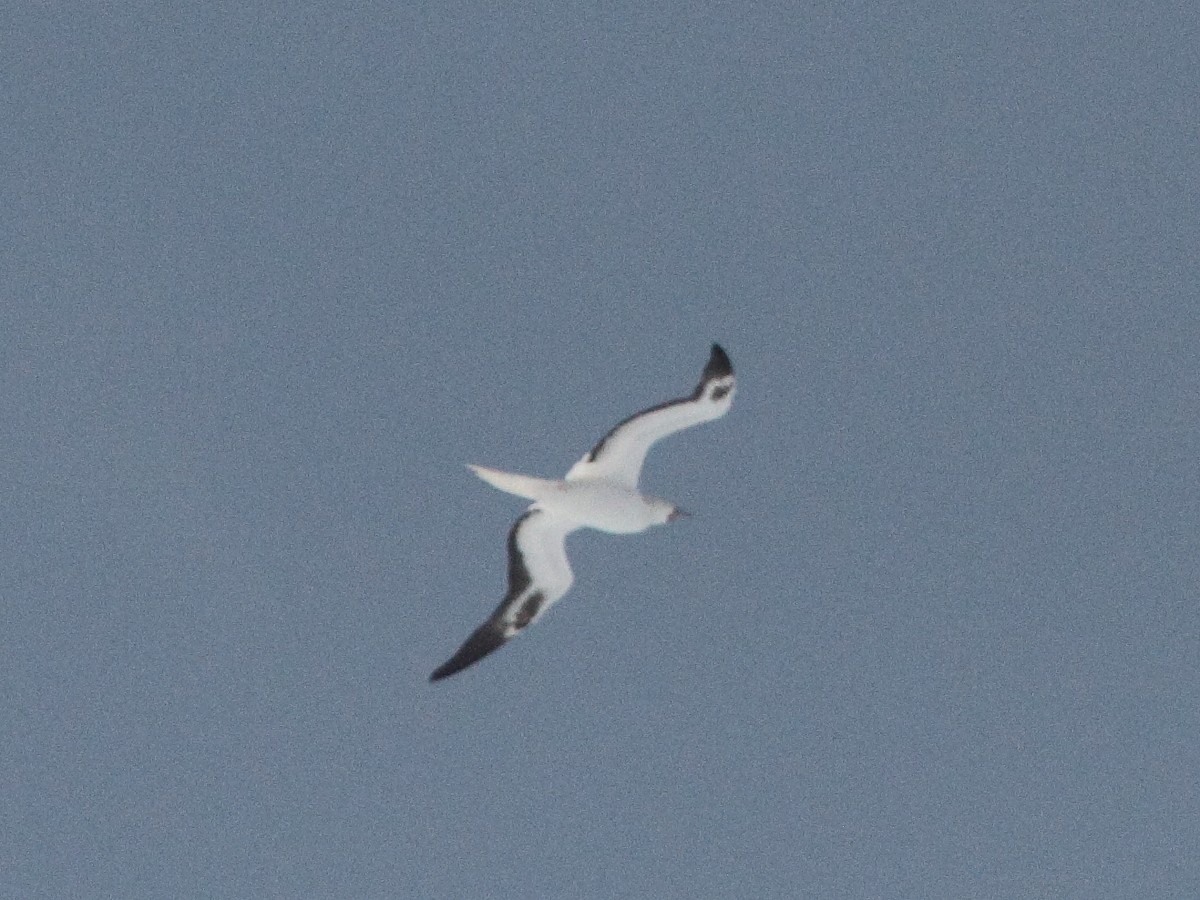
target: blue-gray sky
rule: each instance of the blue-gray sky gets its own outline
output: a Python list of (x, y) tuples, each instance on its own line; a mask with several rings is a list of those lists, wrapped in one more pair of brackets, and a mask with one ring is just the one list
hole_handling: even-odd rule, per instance
[[(2, 548), (0, 894), (13, 897), (1160, 898), (1200, 897), (1199, 353), (1200, 13), (1187, 3), (818, 4), (448, 4), (17, 4), (3, 33), (3, 261), (0, 270)], [(732, 414), (656, 447), (644, 485), (698, 515), (637, 537), (573, 536), (576, 588), (534, 629), (475, 668), (436, 686), (425, 681), (504, 591), (504, 533), (522, 505), (471, 477), (463, 462), (559, 475), (622, 415), (691, 390), (713, 340), (727, 347), (740, 376)]]

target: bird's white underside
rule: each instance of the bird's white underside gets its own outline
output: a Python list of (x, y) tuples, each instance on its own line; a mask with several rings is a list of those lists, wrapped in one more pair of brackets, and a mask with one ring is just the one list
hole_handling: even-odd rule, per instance
[(636, 490), (614, 482), (589, 478), (572, 480), (543, 479), (510, 473), (471, 464), (469, 468), (482, 479), (499, 489), (531, 500), (548, 515), (560, 520), (569, 530), (586, 527), (614, 534), (627, 534), (641, 532), (653, 525), (666, 523), (676, 507), (665, 501), (644, 496)]

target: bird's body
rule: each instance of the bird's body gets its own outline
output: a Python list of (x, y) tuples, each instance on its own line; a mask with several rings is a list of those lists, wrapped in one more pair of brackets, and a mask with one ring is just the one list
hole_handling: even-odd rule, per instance
[(577, 528), (586, 527), (614, 534), (638, 533), (656, 524), (664, 524), (678, 511), (672, 504), (642, 495), (637, 490), (612, 480), (588, 478), (554, 480), (529, 477), (469, 464), (470, 469), (482, 479), (500, 490), (532, 500), (541, 509)]
[(622, 420), (560, 480), (521, 475), (474, 465), (468, 467), (482, 479), (498, 489), (534, 501), (510, 529), (508, 540), (508, 592), (492, 615), (464, 643), (450, 660), (433, 672), (431, 680), (443, 679), (479, 661), (529, 626), (569, 590), (574, 578), (565, 551), (565, 537), (583, 526), (614, 534), (637, 533), (687, 514), (669, 502), (641, 494), (637, 486), (646, 452), (655, 441), (688, 427), (721, 417), (729, 410), (736, 385), (728, 355), (715, 343), (699, 384), (691, 396), (661, 404)]

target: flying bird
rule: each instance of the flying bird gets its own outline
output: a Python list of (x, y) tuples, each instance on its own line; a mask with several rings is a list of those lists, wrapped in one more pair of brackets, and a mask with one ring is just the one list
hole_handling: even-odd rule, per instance
[(670, 502), (641, 494), (637, 486), (646, 453), (655, 442), (683, 429), (719, 418), (729, 411), (735, 390), (735, 377), (728, 355), (715, 343), (698, 385), (690, 396), (652, 406), (619, 422), (561, 480), (536, 478), (470, 464), (468, 468), (494, 488), (534, 501), (513, 524), (508, 535), (508, 588), (503, 600), (488, 619), (473, 632), (450, 659), (431, 674), (431, 682), (446, 678), (480, 661), (540, 619), (571, 587), (574, 577), (565, 550), (565, 537), (575, 530), (586, 527), (614, 534), (632, 534), (689, 515)]

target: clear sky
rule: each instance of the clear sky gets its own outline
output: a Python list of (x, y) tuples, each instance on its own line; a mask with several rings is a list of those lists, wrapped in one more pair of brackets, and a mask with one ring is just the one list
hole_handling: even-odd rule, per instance
[[(460, 898), (1194, 898), (1200, 895), (1200, 353), (1200, 13), (1194, 3), (963, 3), (449, 3), (16, 3), (3, 30), (0, 515), (0, 895), (7, 897)], [(728, 349), (740, 381), (732, 413), (656, 447), (643, 486), (697, 515), (639, 536), (573, 535), (574, 590), (533, 629), (471, 670), (434, 686), (426, 680), (504, 593), (505, 533), (523, 505), (472, 477), (466, 461), (557, 477), (623, 415), (692, 390), (714, 340)]]

